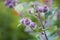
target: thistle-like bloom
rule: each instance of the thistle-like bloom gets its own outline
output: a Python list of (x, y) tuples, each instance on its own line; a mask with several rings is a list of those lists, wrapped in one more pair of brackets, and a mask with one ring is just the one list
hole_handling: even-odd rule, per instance
[(14, 5), (11, 3), (6, 7), (11, 8), (13, 8)]
[(44, 5), (43, 10), (44, 13), (48, 11), (49, 9), (46, 5), (45, 7)]
[(42, 13), (43, 12), (43, 8), (39, 6), (36, 8), (36, 13)]
[(20, 20), (21, 23), (26, 26), (29, 26), (31, 22), (31, 20), (26, 18), (24, 18)]
[(18, 2), (18, 0), (5, 0), (5, 5), (9, 8), (13, 8)]
[(29, 19), (25, 19), (24, 24), (26, 25), (30, 25), (31, 20)]
[(5, 0), (5, 4), (6, 6), (11, 3), (11, 0)]
[(37, 25), (35, 25), (37, 24), (33, 22), (29, 19), (27, 18), (23, 18), (20, 20), (20, 24), (21, 23), (25, 26), (29, 26), (34, 29), (35, 29)]
[(36, 13), (42, 13), (43, 12), (44, 13), (49, 11), (49, 8), (46, 6), (38, 6), (36, 9)]
[(32, 32), (32, 29), (35, 30), (37, 25), (35, 25), (37, 24), (33, 22), (29, 19), (27, 18), (23, 18), (20, 20), (20, 24), (21, 22), (25, 27), (26, 25), (25, 31), (30, 32)]
[(31, 28), (36, 29), (36, 25), (37, 27), (36, 23), (32, 22), (31, 21), (30, 26)]

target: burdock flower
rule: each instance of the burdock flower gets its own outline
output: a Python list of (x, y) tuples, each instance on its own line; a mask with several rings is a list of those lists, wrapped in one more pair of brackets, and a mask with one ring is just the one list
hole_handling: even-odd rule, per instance
[(31, 22), (31, 20), (27, 18), (24, 18), (20, 20), (21, 23), (26, 26), (29, 26)]
[(5, 5), (9, 8), (13, 8), (16, 4), (17, 6), (18, 0), (5, 0)]
[(43, 6), (43, 11), (44, 13), (48, 11), (50, 9), (46, 6)]
[(36, 25), (37, 27), (36, 23), (32, 22), (31, 21), (30, 26), (31, 28), (36, 29)]
[(30, 25), (31, 21), (30, 19), (25, 19), (24, 24), (25, 25)]
[(42, 13), (43, 11), (43, 7), (38, 6), (36, 9), (36, 13)]
[(11, 3), (11, 0), (5, 0), (5, 4), (6, 6)]
[(6, 7), (11, 8), (13, 8), (13, 4), (11, 3)]

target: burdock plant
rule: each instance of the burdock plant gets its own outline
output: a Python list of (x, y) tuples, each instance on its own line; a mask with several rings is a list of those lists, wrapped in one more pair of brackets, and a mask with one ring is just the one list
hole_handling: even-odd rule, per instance
[[(30, 2), (30, 3), (25, 2), (25, 3), (20, 3), (20, 4), (15, 5), (15, 2), (13, 1), (12, 2), (8, 2), (4, 5), (9, 6), (11, 8), (12, 6), (15, 11), (18, 13), (21, 18), (17, 27), (23, 27), (19, 25), (24, 25), (25, 30), (28, 33), (32, 35), (35, 35), (37, 37), (37, 40), (55, 40), (55, 38), (57, 38), (58, 37), (57, 34), (55, 33), (57, 29), (57, 26), (55, 25), (55, 23), (57, 19), (56, 19), (56, 10), (57, 8), (56, 7), (53, 8), (53, 7), (51, 7), (51, 5), (50, 6), (43, 3), (39, 3), (39, 2)], [(10, 4), (13, 4), (10, 6)], [(52, 34), (54, 34), (53, 36)], [(37, 35), (39, 35), (37, 36)], [(7, 4), (8, 3), (8, 4)], [(13, 5), (13, 6), (12, 5)], [(15, 5), (15, 6), (14, 5)], [(55, 18), (54, 17), (55, 17)], [(52, 36), (51, 36), (52, 35)], [(56, 35), (56, 36), (55, 36)], [(53, 38), (54, 37), (54, 38)]]

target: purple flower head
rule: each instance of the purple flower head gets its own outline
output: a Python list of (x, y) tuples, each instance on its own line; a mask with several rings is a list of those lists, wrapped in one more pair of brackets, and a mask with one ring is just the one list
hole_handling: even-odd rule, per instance
[(30, 27), (31, 27), (35, 29), (37, 25), (35, 24), (37, 23), (31, 22)]
[(44, 5), (43, 10), (44, 13), (48, 11), (48, 7), (46, 5), (45, 7)]
[(26, 26), (29, 25), (30, 25), (31, 21), (30, 19), (24, 18), (20, 20), (21, 23)]
[(36, 9), (36, 13), (42, 13), (43, 12), (43, 8), (38, 6)]
[(25, 24), (28, 25), (30, 24), (30, 19), (25, 19)]
[(11, 0), (6, 0), (5, 3), (6, 6), (10, 4), (11, 2)]
[(15, 5), (19, 4), (18, 3), (18, 0), (14, 0), (11, 2)]
[(18, 0), (5, 0), (5, 5), (10, 8), (12, 8), (16, 5), (17, 1)]
[(29, 27), (30, 25), (30, 28), (36, 29), (36, 25), (37, 27), (36, 23), (32, 22), (30, 19), (26, 18), (22, 18), (20, 21), (20, 24), (21, 22), (24, 26)]
[(8, 8), (12, 8), (13, 6), (14, 5), (10, 3), (8, 6)]

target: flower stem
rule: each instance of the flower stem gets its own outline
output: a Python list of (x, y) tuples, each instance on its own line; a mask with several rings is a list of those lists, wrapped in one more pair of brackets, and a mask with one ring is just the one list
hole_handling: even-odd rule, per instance
[[(41, 17), (39, 12), (38, 15), (38, 19), (40, 24), (42, 28), (45, 29), (45, 28), (42, 22)], [(46, 40), (48, 40), (45, 30), (44, 31), (44, 33)]]

